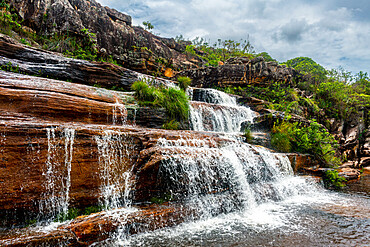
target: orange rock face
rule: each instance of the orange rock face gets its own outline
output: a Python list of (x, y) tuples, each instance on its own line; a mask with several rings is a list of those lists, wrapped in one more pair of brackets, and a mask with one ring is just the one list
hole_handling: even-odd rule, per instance
[[(49, 200), (60, 200), (63, 204), (67, 199), (69, 207), (82, 208), (100, 203), (104, 200), (103, 189), (109, 179), (117, 185), (117, 193), (123, 194), (125, 181), (120, 174), (130, 171), (130, 184), (138, 180), (137, 192), (133, 191), (134, 201), (149, 201), (158, 186), (156, 172), (162, 159), (160, 147), (154, 147), (159, 139), (176, 140), (180, 138), (209, 140), (209, 143), (218, 142), (217, 134), (207, 133), (195, 133), (188, 131), (174, 131), (155, 129), (148, 129), (132, 125), (129, 116), (131, 107), (135, 107), (130, 99), (130, 94), (59, 81), (9, 73), (0, 71), (0, 215), (8, 219), (2, 223), (5, 225), (13, 223), (11, 218), (21, 224), (25, 222), (27, 215), (34, 216), (46, 208)], [(135, 118), (137, 122), (147, 125), (159, 123), (165, 119), (160, 114), (148, 113), (138, 108)]]

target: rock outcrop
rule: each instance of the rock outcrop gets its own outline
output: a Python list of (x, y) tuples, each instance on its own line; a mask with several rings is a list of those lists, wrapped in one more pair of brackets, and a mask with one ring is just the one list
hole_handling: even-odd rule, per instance
[[(63, 195), (65, 189), (64, 185), (68, 182), (70, 186), (68, 195), (70, 207), (82, 208), (97, 204), (102, 196), (102, 188), (105, 178), (100, 174), (110, 174), (110, 171), (102, 171), (103, 167), (111, 170), (112, 180), (123, 185), (120, 189), (125, 190), (123, 178), (114, 176), (130, 169), (135, 169), (135, 175), (131, 179), (139, 180), (138, 192), (132, 195), (135, 202), (149, 201), (156, 194), (151, 191), (157, 185), (157, 175), (146, 167), (155, 167), (148, 163), (161, 164), (161, 148), (153, 148), (159, 139), (176, 140), (181, 138), (219, 141), (216, 133), (195, 133), (188, 131), (174, 131), (155, 129), (161, 126), (165, 119), (164, 111), (160, 109), (143, 108), (136, 106), (131, 94), (60, 81), (0, 71), (0, 184), (0, 216), (4, 225), (12, 224), (16, 221), (21, 224), (39, 213), (42, 202), (54, 197), (48, 193), (48, 185)], [(102, 162), (111, 162), (106, 167)], [(51, 178), (46, 174), (51, 173)], [(144, 128), (138, 126), (151, 127)]]
[[(111, 89), (112, 88), (129, 91), (132, 83), (143, 78), (154, 80), (154, 77), (148, 76), (113, 64), (100, 62), (93, 62), (65, 57), (58, 53), (43, 50), (34, 48), (18, 43), (9, 37), (0, 34), (0, 66), (4, 69), (11, 71), (43, 77), (53, 78), (93, 86), (98, 86)], [(157, 81), (165, 81), (164, 79), (156, 78)]]
[(189, 76), (192, 80), (192, 86), (208, 88), (232, 86), (239, 85), (241, 86), (251, 84), (260, 84), (267, 83), (271, 81), (290, 83), (292, 79), (301, 75), (298, 72), (291, 68), (287, 68), (286, 66), (279, 65), (275, 62), (266, 62), (262, 57), (258, 57), (251, 60), (245, 57), (243, 58), (236, 58), (228, 61), (223, 65), (216, 67), (206, 67), (181, 71), (177, 76)]
[(82, 37), (86, 37), (86, 30), (96, 34), (95, 41), (98, 49), (102, 56), (111, 56), (126, 67), (131, 68), (144, 73), (154, 73), (163, 72), (168, 67), (179, 69), (195, 67), (202, 62), (195, 57), (190, 58), (183, 53), (185, 46), (178, 44), (172, 39), (161, 38), (147, 31), (140, 27), (133, 27), (131, 24), (131, 17), (115, 10), (102, 6), (94, 0), (87, 1), (83, 0), (69, 0), (65, 1), (59, 0), (9, 0), (10, 4), (23, 21), (23, 24), (31, 28), (39, 35), (51, 36), (55, 34), (67, 33), (71, 36)]

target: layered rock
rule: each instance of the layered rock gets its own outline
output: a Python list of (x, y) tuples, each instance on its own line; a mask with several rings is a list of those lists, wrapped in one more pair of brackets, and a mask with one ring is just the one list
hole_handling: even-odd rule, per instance
[(192, 86), (197, 87), (210, 88), (219, 87), (223, 87), (231, 85), (239, 85), (241, 86), (251, 84), (267, 83), (271, 81), (290, 83), (292, 79), (300, 75), (294, 69), (279, 65), (275, 62), (266, 62), (262, 57), (258, 57), (251, 60), (247, 58), (241, 58), (234, 60), (227, 61), (225, 64), (217, 67), (206, 67), (181, 71), (178, 75), (191, 77), (192, 81)]
[(18, 43), (9, 37), (0, 34), (0, 66), (5, 69), (16, 72), (44, 77), (59, 79), (92, 86), (98, 86), (108, 88), (114, 88), (122, 90), (130, 90), (132, 83), (143, 78), (147, 78), (150, 80), (164, 81), (163, 79), (147, 76), (113, 64), (107, 63), (90, 62), (85, 60), (74, 59), (65, 57), (60, 54), (39, 49), (34, 48)]
[(82, 37), (87, 37), (86, 30), (96, 34), (96, 42), (98, 49), (103, 56), (112, 56), (126, 67), (135, 69), (141, 72), (148, 73), (155, 73), (163, 71), (168, 67), (178, 69), (195, 67), (200, 61), (195, 57), (188, 59), (187, 55), (181, 53), (185, 50), (185, 46), (177, 44), (173, 39), (169, 39), (161, 38), (139, 27), (131, 27), (131, 17), (115, 10), (102, 6), (94, 0), (87, 1), (83, 0), (70, 0), (66, 1), (58, 0), (44, 0), (28, 1), (10, 0), (10, 4), (21, 18), (24, 24), (36, 31), (40, 35), (52, 36), (55, 33), (67, 33), (71, 36)]
[[(141, 108), (135, 105), (131, 94), (54, 80), (4, 72), (0, 72), (0, 163), (0, 215), (3, 219), (2, 224), (12, 224), (14, 220), (21, 224), (29, 217), (33, 217), (38, 214), (42, 207), (41, 203), (53, 197), (50, 190), (56, 190), (59, 194), (67, 193), (69, 207), (82, 208), (100, 203), (102, 199), (102, 189), (105, 185), (103, 174), (111, 174), (112, 180), (122, 185), (119, 189), (124, 190), (124, 182), (121, 177), (116, 178), (114, 174), (118, 174), (134, 169), (138, 182), (151, 185), (145, 189), (138, 186), (140, 193), (135, 193), (133, 199), (138, 202), (150, 200), (153, 194), (149, 188), (156, 185), (156, 173), (145, 173), (150, 162), (154, 157), (161, 161), (161, 152), (152, 153), (152, 149), (160, 139), (175, 140), (182, 138), (190, 139), (194, 138), (219, 142), (217, 134), (207, 133), (194, 133), (187, 131), (173, 131), (154, 129), (145, 129), (137, 126), (160, 127), (165, 119), (164, 111), (160, 109)], [(101, 163), (110, 162), (107, 166)], [(101, 169), (111, 169), (108, 172)], [(66, 188), (66, 183), (71, 186)]]

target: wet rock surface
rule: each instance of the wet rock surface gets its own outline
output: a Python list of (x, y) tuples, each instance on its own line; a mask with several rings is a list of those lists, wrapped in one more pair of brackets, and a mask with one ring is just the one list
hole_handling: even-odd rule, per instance
[(103, 241), (110, 237), (109, 233), (114, 233), (119, 231), (123, 234), (130, 235), (149, 231), (153, 231), (160, 228), (174, 226), (190, 219), (196, 219), (197, 213), (193, 210), (186, 209), (180, 205), (167, 203), (160, 205), (144, 206), (139, 208), (123, 209), (118, 209), (108, 212), (104, 211), (86, 216), (81, 216), (70, 222), (62, 224), (54, 230), (47, 232), (36, 231), (28, 228), (22, 229), (10, 236), (0, 237), (0, 246), (52, 246), (61, 244), (71, 246), (86, 246)]

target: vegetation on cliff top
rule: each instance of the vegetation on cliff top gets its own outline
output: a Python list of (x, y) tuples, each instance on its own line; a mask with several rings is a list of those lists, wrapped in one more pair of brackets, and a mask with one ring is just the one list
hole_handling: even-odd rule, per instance
[[(366, 126), (370, 124), (369, 114), (363, 114), (369, 111), (370, 107), (370, 79), (367, 73), (361, 72), (354, 75), (340, 68), (336, 70), (327, 71), (320, 65), (309, 58), (303, 57), (288, 60), (285, 64), (292, 67), (303, 74), (302, 79), (289, 84), (281, 82), (272, 82), (264, 84), (222, 88), (226, 92), (244, 96), (252, 96), (270, 102), (266, 107), (271, 109), (285, 112), (286, 120), (282, 122), (276, 122), (272, 130), (272, 144), (281, 151), (288, 152), (293, 151), (309, 153), (313, 155), (327, 165), (335, 165), (341, 162), (339, 158), (347, 159), (344, 157), (339, 157), (337, 150), (338, 144), (332, 135), (327, 131), (331, 129), (333, 123), (333, 119), (338, 122), (342, 121), (347, 122), (357, 118), (363, 118)], [(288, 122), (291, 114), (295, 114), (303, 117), (311, 121), (311, 125), (307, 126), (300, 124)]]
[(134, 90), (136, 99), (138, 100), (140, 105), (143, 105), (157, 107), (163, 107), (166, 111), (167, 117), (167, 121), (163, 127), (167, 129), (177, 129), (182, 127), (188, 119), (189, 113), (189, 100), (184, 90), (171, 87), (166, 88), (163, 86), (156, 87), (148, 84), (149, 82), (143, 80), (141, 81), (136, 81), (132, 86), (132, 90)]

